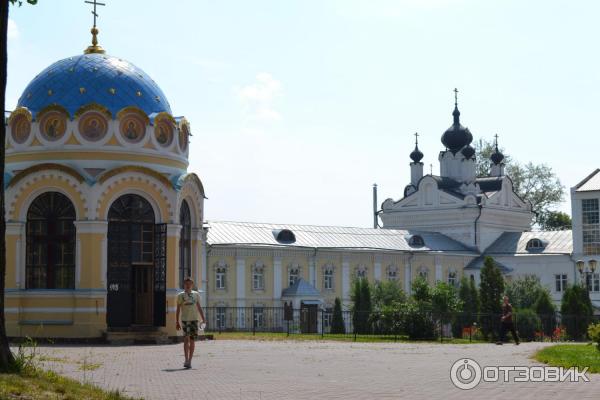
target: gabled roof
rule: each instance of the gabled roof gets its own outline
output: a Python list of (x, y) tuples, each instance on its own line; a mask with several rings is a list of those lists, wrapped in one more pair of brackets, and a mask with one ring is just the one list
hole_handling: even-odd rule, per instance
[[(540, 231), (518, 232), (505, 232), (485, 250), (485, 254), (489, 255), (512, 254), (564, 254), (568, 255), (572, 253), (573, 249), (572, 230), (564, 230), (562, 231)], [(527, 250), (526, 245), (532, 239), (540, 239), (544, 245), (543, 249)]]
[(583, 180), (575, 186), (576, 192), (595, 191), (600, 191), (600, 168), (594, 171)]
[[(479, 256), (471, 261), (464, 269), (467, 270), (480, 270), (484, 267), (485, 256)], [(501, 263), (496, 260), (494, 260), (495, 265), (499, 268), (502, 273), (505, 274), (512, 272), (513, 270), (512, 268), (508, 267)]]
[(281, 296), (284, 297), (321, 297), (321, 294), (313, 285), (301, 278), (298, 278), (293, 285), (283, 290)]
[[(399, 251), (422, 252), (457, 252), (467, 254), (475, 254), (472, 250), (460, 243), (440, 233), (408, 231), (404, 230), (349, 227), (305, 225), (291, 225), (260, 223), (209, 221), (207, 242), (211, 246), (230, 246), (235, 245), (322, 249), (337, 249)], [(282, 229), (290, 230), (294, 235), (296, 240), (292, 243), (282, 243), (277, 241), (273, 232)], [(425, 246), (415, 247), (409, 244), (409, 240), (414, 235), (419, 235), (423, 238)]]

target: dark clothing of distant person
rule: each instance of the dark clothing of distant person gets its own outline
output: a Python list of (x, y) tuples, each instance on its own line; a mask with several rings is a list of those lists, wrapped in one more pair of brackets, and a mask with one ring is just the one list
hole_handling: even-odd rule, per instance
[(516, 344), (519, 344), (519, 338), (516, 331), (513, 321), (512, 314), (512, 305), (509, 303), (507, 303), (502, 305), (502, 316), (500, 336), (500, 343), (504, 342), (506, 338), (506, 332), (510, 331), (514, 340)]

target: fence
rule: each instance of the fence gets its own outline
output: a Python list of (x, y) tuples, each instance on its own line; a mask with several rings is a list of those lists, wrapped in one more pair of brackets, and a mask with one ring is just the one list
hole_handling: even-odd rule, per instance
[[(342, 311), (341, 320), (334, 328), (334, 317), (331, 310), (319, 308), (315, 306), (286, 311), (284, 307), (208, 307), (204, 309), (207, 323), (206, 332), (217, 332), (279, 333), (288, 335), (303, 334), (326, 336), (343, 336), (356, 338), (360, 336), (377, 336), (395, 340), (406, 338), (417, 340), (421, 339), (432, 340), (460, 339), (477, 340), (498, 340), (501, 329), (501, 315), (481, 313), (475, 314), (459, 313), (441, 314), (425, 311), (419, 311), (410, 313), (390, 312), (379, 312), (361, 313), (349, 311)], [(591, 322), (600, 322), (600, 316), (589, 317), (585, 316), (555, 314), (551, 315), (522, 314), (516, 311), (513, 320), (520, 337), (525, 340), (548, 340), (557, 341), (573, 338), (570, 334), (578, 332), (585, 332)], [(585, 333), (574, 338), (585, 339)]]

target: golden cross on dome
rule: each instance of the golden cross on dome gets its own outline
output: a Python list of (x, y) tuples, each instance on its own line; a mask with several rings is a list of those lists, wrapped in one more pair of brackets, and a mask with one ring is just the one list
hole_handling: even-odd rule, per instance
[(88, 4), (92, 4), (93, 6), (93, 11), (91, 11), (94, 17), (93, 21), (93, 26), (96, 27), (96, 20), (98, 16), (96, 8), (98, 6), (103, 6), (107, 5), (104, 3), (100, 3), (95, 0), (91, 1), (85, 0), (84, 2)]
[(90, 0), (85, 0), (84, 3), (93, 5), (93, 9), (91, 12), (93, 15), (93, 26), (91, 30), (92, 36), (92, 45), (87, 48), (84, 52), (85, 54), (96, 53), (105, 53), (104, 49), (100, 46), (98, 44), (97, 36), (99, 31), (96, 26), (96, 21), (98, 17), (97, 10), (97, 6), (105, 6), (105, 3), (101, 3), (96, 0), (88, 1)]
[(457, 106), (457, 102), (458, 90), (457, 88), (454, 89), (455, 99), (455, 106)]
[(418, 136), (419, 136), (418, 132), (415, 132), (414, 137), (415, 135), (415, 144), (418, 145)]

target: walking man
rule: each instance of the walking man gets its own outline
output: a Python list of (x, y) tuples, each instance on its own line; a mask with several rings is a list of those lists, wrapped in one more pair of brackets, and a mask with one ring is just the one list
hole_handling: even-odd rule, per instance
[[(200, 315), (202, 324), (205, 323), (205, 317), (200, 302), (200, 296), (199, 292), (193, 290), (194, 281), (188, 277), (184, 279), (184, 291), (178, 294), (177, 298), (176, 321), (176, 329), (181, 330), (183, 326), (184, 344), (184, 351), (185, 357), (184, 368), (190, 369), (193, 355), (195, 348), (195, 340), (198, 335), (198, 314)], [(180, 322), (180, 314), (181, 316), (181, 325)]]
[(502, 345), (505, 340), (507, 331), (510, 330), (513, 338), (516, 345), (519, 345), (520, 342), (514, 325), (512, 316), (513, 312), (512, 306), (509, 302), (509, 298), (505, 295), (503, 298), (502, 313), (501, 322), (500, 341), (496, 344)]

